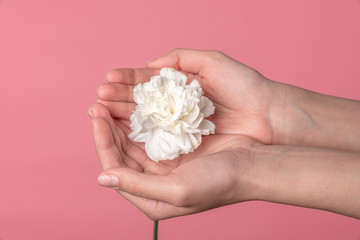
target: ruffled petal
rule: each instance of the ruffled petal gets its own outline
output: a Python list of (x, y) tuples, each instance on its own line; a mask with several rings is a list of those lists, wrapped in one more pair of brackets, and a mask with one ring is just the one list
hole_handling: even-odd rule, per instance
[(202, 96), (199, 104), (200, 110), (204, 115), (204, 119), (205, 118), (213, 114), (214, 114), (215, 108), (211, 100), (204, 96)]
[(200, 131), (201, 129), (201, 134), (205, 135), (214, 134), (215, 132), (215, 126), (211, 121), (204, 119), (199, 126)]
[(171, 68), (162, 68), (160, 71), (160, 76), (166, 78), (171, 81), (173, 81), (178, 84), (182, 86), (183, 86), (186, 84), (187, 78), (184, 74)]
[(195, 150), (201, 143), (202, 139), (202, 135), (214, 134), (215, 125), (204, 118), (214, 113), (214, 107), (210, 99), (203, 96), (203, 91), (198, 81), (194, 79), (189, 85), (185, 85), (187, 80), (185, 75), (171, 68), (164, 68), (160, 70), (160, 75), (151, 77), (150, 81), (138, 85), (134, 87), (134, 101), (138, 104), (130, 118), (131, 123), (130, 126), (132, 131), (128, 137), (137, 142), (145, 142), (145, 149), (147, 154), (150, 159), (156, 161), (176, 158), (181, 154), (186, 154)]

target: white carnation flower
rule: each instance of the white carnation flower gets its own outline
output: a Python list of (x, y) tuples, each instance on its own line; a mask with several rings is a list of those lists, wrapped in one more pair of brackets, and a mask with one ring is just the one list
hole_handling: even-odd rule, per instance
[(160, 75), (151, 77), (150, 81), (142, 84), (138, 84), (134, 89), (134, 99), (137, 104), (136, 109), (130, 117), (131, 122), (130, 126), (132, 130), (128, 137), (137, 142), (145, 142), (145, 146), (146, 152), (149, 158), (157, 162), (161, 160), (173, 159), (179, 156), (179, 154), (186, 154), (195, 150), (200, 144), (202, 139), (202, 135), (214, 134), (215, 125), (211, 121), (204, 119), (214, 113), (215, 108), (211, 100), (204, 96), (202, 89), (198, 81), (194, 80), (188, 85), (186, 85), (187, 77), (182, 73), (171, 68), (164, 68), (160, 70)]

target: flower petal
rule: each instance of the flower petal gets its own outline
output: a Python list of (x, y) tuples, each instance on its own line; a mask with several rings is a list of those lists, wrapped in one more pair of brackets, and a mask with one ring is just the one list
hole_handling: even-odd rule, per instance
[(213, 114), (214, 114), (215, 108), (211, 100), (204, 96), (202, 96), (199, 104), (200, 110), (204, 115), (204, 119), (205, 118)]
[(214, 106), (210, 99), (203, 96), (203, 91), (198, 81), (194, 79), (189, 85), (185, 85), (187, 80), (186, 75), (171, 68), (162, 68), (159, 76), (152, 76), (149, 82), (137, 85), (134, 89), (134, 100), (138, 104), (130, 118), (131, 123), (130, 126), (132, 131), (128, 137), (138, 142), (145, 142), (145, 150), (150, 159), (156, 161), (175, 158), (182, 154), (186, 154), (195, 150), (200, 144), (202, 140), (202, 135), (208, 135), (214, 133), (215, 125), (204, 118), (214, 113)]
[(187, 78), (184, 74), (171, 68), (162, 68), (160, 71), (160, 76), (165, 78), (171, 81), (173, 81), (182, 86), (183, 86), (186, 84)]
[(201, 130), (201, 134), (205, 135), (214, 134), (215, 132), (215, 125), (210, 121), (205, 119), (200, 123), (199, 128)]

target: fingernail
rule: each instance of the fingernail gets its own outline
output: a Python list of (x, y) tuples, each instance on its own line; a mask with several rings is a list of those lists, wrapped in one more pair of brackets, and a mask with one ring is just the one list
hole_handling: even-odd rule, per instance
[(103, 174), (98, 177), (98, 181), (99, 185), (105, 186), (108, 187), (117, 187), (118, 185), (118, 177), (116, 175), (110, 174)]
[(91, 118), (93, 117), (93, 112), (91, 106), (87, 111), (87, 115)]

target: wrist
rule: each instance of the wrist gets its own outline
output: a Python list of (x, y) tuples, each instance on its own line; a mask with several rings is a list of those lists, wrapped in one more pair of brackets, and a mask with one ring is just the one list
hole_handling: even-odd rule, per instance
[(307, 145), (312, 146), (311, 140), (307, 138), (311, 135), (312, 140), (316, 140), (315, 132), (319, 131), (319, 127), (315, 121), (312, 113), (317, 112), (316, 108), (317, 106), (311, 102), (311, 92), (307, 90), (286, 84), (272, 82), (272, 95), (273, 97), (270, 105), (269, 118), (273, 133), (272, 144), (291, 145)]
[(255, 200), (266, 200), (264, 193), (267, 191), (267, 187), (266, 182), (268, 181), (267, 177), (267, 173), (265, 169), (266, 165), (264, 160), (265, 152), (264, 150), (267, 145), (264, 145), (259, 142), (255, 142), (249, 150), (248, 157), (245, 161), (241, 161), (239, 172), (236, 173), (237, 177), (237, 186), (236, 190), (237, 194), (236, 198), (236, 202), (239, 202)]
[(360, 125), (358, 124), (360, 117), (360, 102), (321, 94), (286, 84), (271, 82), (272, 86), (271, 91), (273, 97), (270, 104), (269, 116), (270, 124), (272, 128), (272, 144), (287, 145), (293, 145), (315, 147), (321, 147), (348, 150), (360, 150)]
[(264, 145), (254, 153), (254, 161), (257, 166), (255, 173), (258, 177), (257, 182), (257, 195), (255, 199), (265, 201), (298, 206), (324, 210), (359, 218), (360, 214), (359, 199), (360, 199), (359, 182), (360, 177), (359, 153), (348, 151), (340, 151), (332, 149), (312, 148), (307, 147), (291, 146)]

